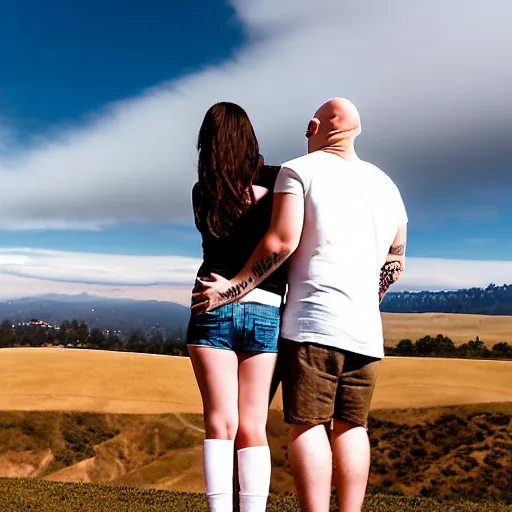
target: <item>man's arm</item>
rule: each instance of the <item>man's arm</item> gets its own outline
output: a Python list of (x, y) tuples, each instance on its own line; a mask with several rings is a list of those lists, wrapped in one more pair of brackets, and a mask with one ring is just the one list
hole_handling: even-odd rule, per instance
[(386, 259), (386, 263), (381, 267), (379, 286), (379, 304), (383, 299), (390, 286), (399, 279), (401, 273), (405, 268), (405, 256), (407, 233), (407, 225), (403, 225), (399, 227), (396, 237), (390, 248)]
[(277, 269), (297, 248), (301, 236), (304, 218), (304, 196), (288, 193), (274, 193), (271, 223), (269, 229), (256, 248), (249, 260), (241, 271), (231, 281), (221, 280), (216, 276), (214, 282), (200, 281), (205, 290), (193, 295), (193, 303), (192, 310), (198, 313), (205, 312), (240, 299), (260, 284), (266, 277)]

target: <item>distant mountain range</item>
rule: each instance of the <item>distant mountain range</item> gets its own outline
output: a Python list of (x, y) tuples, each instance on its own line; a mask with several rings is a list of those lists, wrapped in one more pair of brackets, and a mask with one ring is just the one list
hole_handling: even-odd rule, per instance
[(450, 313), (480, 314), (489, 315), (512, 315), (512, 285), (497, 286), (492, 284), (485, 288), (473, 288), (454, 291), (447, 291), (431, 292), (427, 291), (417, 292), (391, 292), (386, 295), (381, 305), (381, 311), (397, 313), (420, 313), (427, 312)]
[(73, 295), (50, 294), (0, 302), (0, 320), (8, 319), (14, 323), (24, 322), (34, 319), (39, 319), (54, 325), (58, 325), (65, 320), (75, 319), (86, 322), (92, 328), (121, 330), (124, 335), (139, 329), (148, 329), (158, 325), (166, 330), (167, 336), (179, 337), (183, 338), (190, 314), (189, 308), (172, 302), (146, 301), (123, 299), (114, 299), (85, 294)]
[[(83, 293), (79, 295), (70, 295), (50, 294), (0, 302), (0, 321), (7, 319), (15, 323), (38, 319), (58, 326), (62, 321), (75, 319), (86, 322), (90, 328), (121, 330), (125, 335), (138, 329), (149, 329), (158, 325), (166, 330), (167, 336), (184, 338), (186, 328), (190, 313), (187, 307), (170, 302), (106, 298)], [(382, 312), (405, 313), (417, 313), (430, 312), (498, 315), (512, 315), (512, 285), (496, 286), (492, 284), (485, 288), (475, 288), (453, 291), (391, 292), (386, 295), (381, 305)]]

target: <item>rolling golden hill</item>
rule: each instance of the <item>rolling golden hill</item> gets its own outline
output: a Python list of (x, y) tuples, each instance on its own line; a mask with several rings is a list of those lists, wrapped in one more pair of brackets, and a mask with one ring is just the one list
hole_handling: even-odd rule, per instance
[(429, 334), (434, 337), (438, 334), (442, 334), (451, 338), (457, 346), (479, 336), (480, 340), (490, 348), (497, 342), (507, 342), (512, 344), (512, 316), (502, 316), (480, 315), (433, 313), (416, 313), (412, 314), (402, 313), (383, 313), (384, 334), (386, 345), (392, 346), (402, 339), (410, 339), (414, 341)]
[[(27, 477), (69, 482), (109, 483), (115, 485), (202, 492), (203, 487), (201, 449), (203, 436), (200, 397), (188, 358), (101, 351), (49, 348), (0, 349), (0, 419), (0, 445), (0, 476)], [(510, 412), (512, 405), (512, 362), (417, 358), (386, 358), (382, 365), (373, 403), (371, 436), (375, 449), (370, 485), (377, 489), (390, 489), (412, 495), (431, 488), (439, 472), (446, 472), (445, 485), (436, 484), (434, 495), (443, 495), (452, 488), (468, 494), (477, 483), (489, 487), (486, 477), (491, 464), (495, 476), (499, 474), (499, 485), (491, 491), (501, 496), (509, 478)], [(287, 433), (280, 411), (281, 398), (279, 393), (272, 405), (268, 426), (269, 438), (273, 459), (272, 489), (279, 492), (292, 491), (293, 487), (285, 449)], [(427, 442), (428, 454), (414, 455)], [(442, 455), (449, 446), (451, 456)]]
[[(81, 411), (123, 414), (202, 413), (200, 396), (188, 358), (104, 351), (50, 348), (16, 348), (0, 350), (0, 411)], [(512, 402), (512, 361), (485, 361), (456, 359), (390, 358), (383, 360), (372, 406), (373, 409), (427, 407), (479, 403)], [(278, 409), (282, 406), (279, 392), (271, 407)]]

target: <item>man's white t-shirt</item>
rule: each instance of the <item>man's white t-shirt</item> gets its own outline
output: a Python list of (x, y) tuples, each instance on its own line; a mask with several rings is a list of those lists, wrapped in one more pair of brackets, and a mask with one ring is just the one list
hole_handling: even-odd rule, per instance
[(275, 184), (274, 192), (304, 196), (304, 223), (300, 243), (288, 262), (288, 293), (281, 330), (282, 337), (297, 342), (312, 342), (378, 358), (383, 358), (383, 333), (379, 305), (379, 284), (380, 272), (400, 226), (407, 223), (406, 211), (398, 188), (386, 174), (374, 165), (360, 160), (345, 160), (333, 154), (317, 151), (283, 164)]

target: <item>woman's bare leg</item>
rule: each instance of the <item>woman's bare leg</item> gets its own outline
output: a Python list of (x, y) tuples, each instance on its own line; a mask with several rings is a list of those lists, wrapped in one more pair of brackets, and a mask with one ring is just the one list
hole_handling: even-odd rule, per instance
[(240, 491), (240, 512), (265, 512), (270, 485), (271, 469), (271, 458), (266, 433), (266, 426), (268, 415), (268, 398), (277, 357), (276, 353), (258, 353), (254, 354), (240, 354), (239, 359), (239, 427), (237, 439)]
[(205, 485), (209, 506), (211, 512), (232, 512), (234, 443), (238, 427), (238, 359), (236, 354), (230, 350), (212, 348), (189, 345), (189, 352), (203, 402), (204, 417), (206, 436), (204, 444), (204, 467)]

